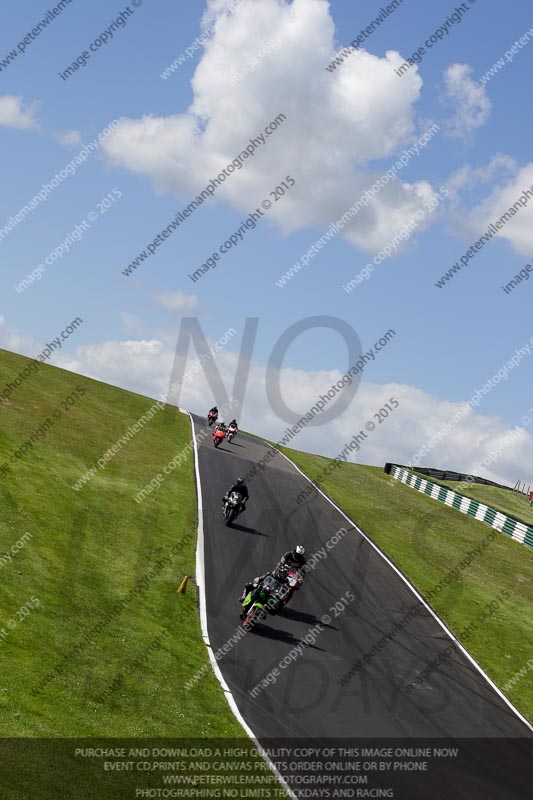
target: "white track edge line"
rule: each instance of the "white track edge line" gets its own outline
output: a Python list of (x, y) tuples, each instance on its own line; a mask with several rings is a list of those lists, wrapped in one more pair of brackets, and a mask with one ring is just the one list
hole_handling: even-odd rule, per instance
[(207, 647), (209, 657), (214, 673), (222, 688), (229, 706), (235, 717), (254, 744), (262, 757), (290, 797), (297, 800), (297, 797), (287, 785), (281, 774), (277, 769), (266, 752), (261, 746), (257, 738), (242, 716), (232, 693), (223, 676), (217, 661), (213, 654), (213, 650), (209, 637), (207, 621), (204, 560), (204, 537), (202, 493), (199, 469), (199, 457), (194, 422), (190, 412), (186, 412), (190, 419), (194, 447), (195, 461), (195, 471), (197, 488), (198, 520), (196, 560), (196, 581), (199, 591), (200, 621), (203, 639)]
[(442, 628), (468, 659), (476, 668), (494, 690), (503, 700), (522, 722), (528, 727), (530, 731), (533, 731), (533, 726), (516, 708), (484, 671), (481, 667), (447, 627), (437, 614), (428, 604), (405, 575), (396, 566), (385, 554), (339, 506), (320, 489), (316, 486), (310, 478), (287, 456), (283, 452), (273, 445), (262, 440), (264, 444), (277, 450), (305, 479), (309, 481), (320, 494), (341, 514), (376, 551), (402, 579), (415, 595), (423, 604)]

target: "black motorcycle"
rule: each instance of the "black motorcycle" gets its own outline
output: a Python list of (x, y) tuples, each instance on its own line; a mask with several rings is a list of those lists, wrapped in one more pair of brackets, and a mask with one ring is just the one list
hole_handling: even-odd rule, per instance
[(223, 515), (227, 526), (229, 526), (242, 510), (242, 500), (241, 495), (237, 492), (234, 491), (224, 497)]

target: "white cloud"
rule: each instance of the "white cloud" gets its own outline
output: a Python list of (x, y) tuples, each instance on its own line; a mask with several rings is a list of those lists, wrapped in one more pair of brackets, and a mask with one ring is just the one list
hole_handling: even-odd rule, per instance
[[(347, 457), (349, 461), (382, 466), (388, 461), (409, 464), (422, 446), (427, 444), (430, 450), (421, 465), (469, 472), (512, 485), (519, 479), (530, 481), (529, 467), (533, 461), (533, 412), (528, 412), (529, 400), (524, 400), (524, 413), (532, 418), (527, 427), (518, 427), (510, 438), (508, 429), (499, 417), (471, 412), (441, 439), (438, 434), (463, 406), (465, 401), (451, 402), (437, 398), (415, 387), (392, 384), (374, 384), (363, 380), (348, 409), (328, 424), (317, 427), (305, 427), (288, 445), (296, 449), (336, 457), (353, 436), (363, 434), (360, 451)], [(167, 397), (172, 402), (202, 415), (214, 401), (221, 407), (221, 399), (214, 396), (203, 369), (191, 370), (195, 377), (178, 392), (174, 390), (169, 394), (169, 383), (175, 360), (176, 332), (149, 338), (104, 341), (94, 345), (82, 345), (68, 352), (62, 350), (54, 353), (49, 362), (59, 367), (154, 398)], [(239, 421), (242, 427), (276, 442), (283, 436), (288, 425), (269, 404), (266, 392), (266, 365), (253, 360), (245, 391), (243, 408)], [(307, 371), (284, 367), (280, 372), (282, 395), (287, 405), (302, 416), (342, 375), (339, 370)], [(0, 347), (34, 357), (41, 351), (42, 345), (31, 338), (9, 330), (4, 317), (0, 314)], [(227, 345), (216, 352), (216, 364), (227, 392), (231, 396), (239, 355)], [(401, 404), (380, 423), (374, 416), (392, 397)], [(195, 362), (197, 355), (193, 348), (182, 370), (184, 374)], [(501, 444), (501, 451), (491, 463), (481, 464)], [(377, 425), (370, 433), (365, 428), (367, 421)]]
[(533, 246), (533, 195), (526, 201), (524, 191), (533, 191), (533, 162), (521, 167), (507, 157), (501, 157), (492, 161), (485, 170), (467, 171), (455, 176), (456, 184), (459, 188), (455, 196), (459, 201), (465, 188), (486, 177), (492, 176), (497, 169), (502, 169), (505, 179), (494, 186), (491, 194), (468, 211), (457, 206), (457, 218), (461, 220), (462, 229), (476, 236), (487, 229), (490, 224), (498, 219), (522, 198), (522, 205), (513, 211), (512, 218), (495, 234), (500, 238), (507, 240), (515, 251), (522, 256), (530, 257)]
[(454, 110), (454, 116), (446, 120), (447, 134), (451, 138), (471, 140), (473, 133), (487, 121), (491, 111), (492, 105), (484, 87), (470, 77), (473, 71), (470, 65), (457, 63), (450, 66), (444, 73), (444, 77), (446, 93), (445, 100)]
[(81, 143), (82, 139), (81, 133), (79, 131), (70, 129), (72, 130), (66, 130), (58, 134), (57, 134), (56, 138), (59, 143), (63, 145), (70, 146), (75, 146)]
[[(120, 127), (106, 139), (103, 148), (110, 163), (150, 178), (157, 192), (172, 192), (188, 202), (281, 112), (287, 117), (278, 130), (219, 187), (216, 194), (243, 213), (250, 213), (287, 174), (298, 181), (292, 190), (269, 210), (269, 220), (285, 234), (310, 226), (321, 226), (341, 216), (382, 173), (371, 162), (386, 159), (384, 170), (395, 161), (395, 155), (414, 139), (417, 127), (415, 109), (423, 82), (415, 69), (399, 80), (393, 69), (403, 64), (403, 56), (391, 50), (382, 58), (360, 49), (332, 73), (324, 68), (336, 54), (334, 25), (327, 0), (248, 0), (217, 28), (207, 43), (192, 80), (193, 100), (187, 111), (166, 116), (146, 115), (138, 119), (123, 119)], [(372, 251), (387, 242), (422, 206), (432, 190), (425, 180), (403, 185), (400, 180), (382, 189), (371, 205), (346, 226), (345, 236), (360, 247)], [(282, 29), (287, 31), (281, 46), (260, 59), (256, 68), (232, 87), (230, 79)], [(232, 3), (209, 0), (205, 20), (211, 20)]]
[(7, 350), (27, 354), (38, 352), (35, 347), (36, 343), (32, 337), (21, 334), (9, 328), (5, 316), (0, 313), (0, 347)]
[(54, 353), (52, 360), (54, 364), (74, 372), (79, 372), (90, 377), (143, 394), (156, 395), (165, 391), (165, 377), (169, 372), (172, 359), (172, 350), (159, 339), (144, 339), (108, 340), (95, 345), (81, 345), (70, 353), (60, 352)]
[(120, 314), (120, 319), (123, 328), (129, 335), (137, 337), (144, 337), (149, 331), (149, 326), (137, 315), (127, 311), (122, 311)]
[(197, 304), (197, 297), (193, 295), (188, 295), (180, 291), (174, 292), (155, 292), (153, 295), (154, 299), (163, 307), (171, 310), (184, 311), (189, 311), (195, 308)]
[(233, 11), (237, 9), (243, 2), (247, 2), (247, 0), (210, 0), (207, 5), (202, 17), (202, 26), (206, 29), (215, 28), (224, 24)]
[(8, 95), (4, 95), (0, 97), (0, 126), (9, 127), (19, 129), (34, 129), (38, 127), (38, 123), (35, 117), (40, 103), (34, 102), (25, 106), (21, 96)]
[(510, 176), (514, 175), (518, 169), (516, 161), (508, 155), (500, 154), (493, 157), (487, 165), (477, 167), (466, 165), (451, 175), (446, 181), (446, 185), (450, 193), (449, 198), (452, 204), (459, 203), (466, 193), (473, 192), (483, 185), (490, 183), (493, 189), (498, 185), (504, 185)]
[[(381, 385), (362, 381), (348, 410), (325, 426), (304, 428), (288, 445), (297, 449), (335, 457), (354, 435), (364, 434), (360, 450), (347, 460), (382, 466), (388, 461), (408, 464), (421, 446), (429, 442), (465, 403), (439, 399), (415, 387), (393, 384)], [(509, 430), (500, 418), (471, 412), (442, 439), (435, 438), (435, 444), (421, 465), (476, 473), (500, 482), (513, 484), (519, 478), (528, 479), (527, 471), (533, 460), (533, 431), (522, 427), (493, 463), (480, 466), (482, 462), (500, 442), (504, 443)], [(165, 335), (155, 339), (104, 342), (98, 345), (78, 347), (71, 356), (62, 352), (53, 359), (56, 365), (153, 397), (167, 396), (174, 359), (175, 337)], [(266, 369), (264, 364), (255, 361), (251, 364), (240, 421), (242, 427), (275, 442), (282, 437), (289, 423), (281, 419), (269, 403), (266, 392)], [(343, 375), (339, 370), (307, 371), (284, 367), (280, 373), (282, 395), (289, 408), (302, 415)], [(203, 415), (212, 402), (222, 406), (221, 398), (214, 396), (204, 372), (199, 370), (192, 381), (170, 395), (170, 401)], [(231, 395), (238, 358), (238, 353), (226, 347), (217, 352), (216, 363), (227, 391)], [(401, 404), (380, 424), (374, 416), (392, 397)], [(193, 364), (197, 355), (193, 350), (183, 367), (184, 373)], [(371, 433), (365, 430), (366, 422), (373, 422), (376, 427)]]

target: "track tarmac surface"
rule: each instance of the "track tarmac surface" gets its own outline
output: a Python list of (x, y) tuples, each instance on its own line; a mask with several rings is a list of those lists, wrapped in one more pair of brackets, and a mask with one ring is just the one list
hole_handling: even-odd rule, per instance
[[(247, 482), (251, 498), (246, 509), (229, 528), (222, 517), (222, 496), (238, 476), (246, 476), (269, 449), (265, 443), (241, 433), (234, 440), (215, 449), (210, 435), (198, 442), (198, 461), (203, 500), (206, 603), (209, 637), (214, 652), (228, 645), (218, 664), (242, 715), (259, 740), (274, 738), (445, 739), (532, 738), (531, 731), (450, 638), (427, 608), (413, 616), (420, 603), (405, 581), (333, 505), (317, 492), (299, 506), (294, 499), (310, 482), (280, 453)], [(303, 543), (308, 561), (316, 554), (316, 567), (307, 574), (303, 585), (285, 609), (240, 638), (239, 599), (244, 583), (274, 567), (284, 552)], [(405, 688), (433, 661), (438, 661), (424, 680), (409, 692)], [(485, 786), (477, 793), (446, 795), (469, 798), (492, 797)], [(380, 642), (382, 646), (357, 671), (354, 666)], [(197, 435), (206, 429), (205, 418), (192, 415)], [(439, 656), (452, 644), (451, 655), (439, 664)], [(507, 797), (502, 786), (498, 796)], [(308, 645), (300, 646), (307, 635)]]

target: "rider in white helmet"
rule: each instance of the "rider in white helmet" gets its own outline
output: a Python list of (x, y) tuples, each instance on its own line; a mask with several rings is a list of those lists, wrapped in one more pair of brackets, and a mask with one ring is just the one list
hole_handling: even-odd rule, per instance
[(298, 545), (291, 551), (289, 551), (282, 556), (280, 564), (286, 564), (291, 567), (301, 569), (306, 565), (306, 560), (304, 555), (305, 551), (304, 546)]

